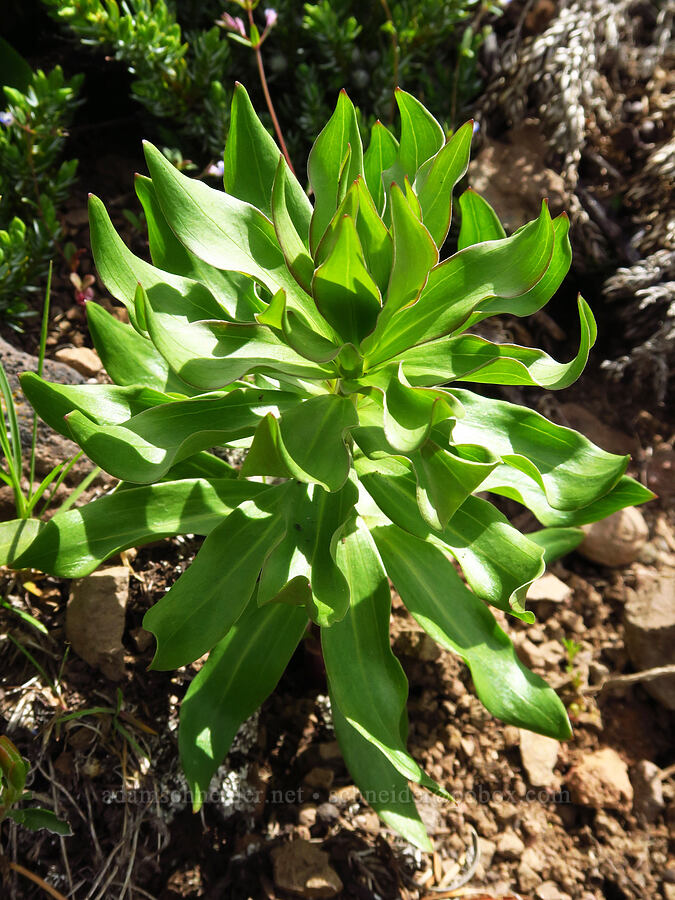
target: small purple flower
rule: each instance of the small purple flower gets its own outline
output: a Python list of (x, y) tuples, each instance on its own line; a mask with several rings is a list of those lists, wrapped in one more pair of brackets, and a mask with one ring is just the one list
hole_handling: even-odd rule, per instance
[(217, 177), (223, 177), (224, 171), (224, 164), (223, 160), (219, 160), (215, 163), (213, 163), (208, 166), (206, 172), (207, 175)]
[(0, 124), (8, 127), (14, 124), (15, 119), (12, 113), (8, 111), (2, 111), (0, 114)]
[(243, 20), (239, 17), (234, 17), (225, 11), (221, 17), (221, 24), (230, 31), (240, 34), (242, 37), (246, 38), (246, 29)]
[(264, 10), (266, 28), (269, 29), (275, 26), (278, 20), (278, 14), (276, 10), (272, 8), (268, 8)]

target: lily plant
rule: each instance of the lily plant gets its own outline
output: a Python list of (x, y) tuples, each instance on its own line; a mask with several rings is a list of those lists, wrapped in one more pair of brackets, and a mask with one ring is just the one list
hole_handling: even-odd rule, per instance
[[(522, 663), (490, 608), (530, 623), (527, 590), (544, 571), (547, 559), (580, 543), (580, 526), (652, 496), (625, 473), (629, 457), (607, 453), (573, 430), (554, 424), (533, 410), (490, 396), (490, 384), (563, 389), (580, 376), (597, 333), (588, 303), (578, 297), (580, 347), (573, 361), (561, 364), (539, 349), (492, 342), (472, 332), (481, 321), (500, 314), (526, 316), (542, 308), (561, 284), (572, 262), (566, 214), (552, 220), (545, 202), (537, 218), (508, 237), (490, 206), (471, 189), (460, 196), (461, 226), (456, 253), (439, 258), (451, 225), (454, 189), (467, 171), (472, 133), (470, 121), (449, 136), (418, 100), (399, 89), (400, 137), (376, 122), (364, 153), (355, 109), (344, 91), (308, 157), (312, 201), (256, 115), (244, 87), (237, 85), (224, 155), (224, 191), (182, 174), (151, 144), (144, 145), (150, 177), (138, 176), (135, 185), (147, 219), (151, 263), (134, 255), (119, 238), (100, 199), (90, 198), (91, 240), (100, 279), (128, 312), (128, 325), (93, 303), (86, 304), (91, 337), (114, 385), (62, 386), (26, 373), (22, 388), (42, 417), (121, 483), (113, 493), (54, 516), (13, 564), (78, 578), (123, 549), (185, 532), (206, 536), (192, 564), (145, 616), (144, 625), (157, 639), (152, 668), (171, 671), (208, 655), (182, 701), (178, 747), (197, 810), (239, 727), (272, 692), (311, 622), (319, 628), (336, 735), (354, 781), (386, 824), (426, 851), (431, 847), (408, 783), (448, 796), (407, 750), (407, 679), (390, 645), (391, 582), (414, 619), (436, 642), (465, 660), (484, 706), (500, 720), (562, 740), (571, 736), (567, 711), (552, 689)], [(504, 496), (530, 509), (544, 528), (526, 536), (512, 526), (496, 504)], [(240, 467), (224, 461), (228, 448), (244, 454)]]

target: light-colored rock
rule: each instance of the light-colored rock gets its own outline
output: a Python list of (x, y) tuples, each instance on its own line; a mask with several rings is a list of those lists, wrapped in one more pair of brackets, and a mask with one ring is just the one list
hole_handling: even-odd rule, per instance
[(570, 599), (573, 593), (572, 589), (556, 576), (551, 573), (547, 573), (533, 583), (528, 591), (527, 598), (530, 601), (548, 601), (556, 603), (561, 603)]
[(300, 808), (298, 815), (298, 824), (311, 828), (316, 823), (317, 815), (317, 807), (309, 804)]
[(518, 884), (521, 892), (528, 893), (535, 889), (537, 885), (541, 883), (541, 877), (536, 870), (525, 860), (521, 860), (517, 870)]
[(86, 377), (94, 377), (102, 368), (102, 363), (96, 351), (87, 347), (68, 347), (57, 350), (54, 355), (57, 360), (63, 363)]
[[(639, 574), (635, 593), (631, 595), (624, 609), (625, 641), (631, 661), (638, 671), (675, 663), (675, 574), (671, 572), (645, 572)], [(675, 710), (675, 676), (667, 676), (655, 680), (642, 682), (643, 688), (668, 709)]]
[(129, 569), (121, 566), (102, 569), (72, 583), (66, 614), (66, 635), (75, 653), (112, 680), (120, 680), (124, 674), (124, 648), (122, 643), (125, 621), (125, 612), (129, 591)]
[(600, 810), (607, 808), (622, 810), (629, 808), (633, 800), (633, 789), (628, 774), (628, 768), (616, 751), (610, 748), (604, 748), (584, 757), (568, 772), (567, 781), (573, 802)]
[(628, 565), (637, 559), (649, 535), (647, 524), (641, 512), (636, 507), (628, 507), (614, 513), (603, 520), (584, 526), (586, 536), (577, 551), (593, 562), (610, 567), (620, 567)]
[(559, 748), (559, 742), (552, 738), (537, 734), (524, 729), (520, 729), (520, 745), (521, 759), (531, 785), (537, 787), (557, 787), (559, 782), (554, 773), (554, 768), (557, 760)]
[(528, 667), (545, 669), (549, 671), (554, 670), (559, 664), (565, 656), (565, 651), (564, 647), (560, 641), (550, 640), (537, 645), (530, 641), (528, 637), (524, 637), (517, 643), (516, 648), (518, 655)]
[(563, 893), (553, 881), (547, 881), (538, 886), (535, 891), (535, 897), (539, 900), (570, 900), (569, 894)]
[(274, 882), (277, 888), (311, 900), (319, 900), (336, 896), (344, 887), (338, 875), (330, 865), (328, 855), (313, 844), (304, 840), (295, 840), (290, 843), (279, 846), (272, 851)]
[(664, 808), (663, 788), (661, 778), (661, 771), (658, 766), (648, 760), (642, 760), (632, 769), (631, 777), (634, 793), (633, 811), (646, 822), (653, 823)]
[(496, 853), (503, 858), (509, 860), (519, 859), (525, 849), (524, 843), (516, 833), (510, 830), (507, 830), (497, 838)]

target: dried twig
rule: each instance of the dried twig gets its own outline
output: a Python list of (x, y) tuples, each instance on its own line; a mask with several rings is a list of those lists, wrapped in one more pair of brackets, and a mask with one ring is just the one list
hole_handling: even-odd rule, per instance
[(675, 663), (664, 666), (651, 668), (640, 672), (623, 675), (611, 676), (598, 685), (588, 686), (581, 689), (582, 694), (587, 694), (598, 693), (604, 690), (639, 683), (652, 681), (664, 677), (675, 675)]

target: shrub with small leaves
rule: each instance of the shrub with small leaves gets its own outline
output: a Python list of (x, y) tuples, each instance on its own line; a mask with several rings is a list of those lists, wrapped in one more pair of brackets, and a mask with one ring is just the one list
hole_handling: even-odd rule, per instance
[(8, 108), (0, 115), (0, 314), (17, 318), (26, 308), (25, 294), (43, 289), (43, 279), (63, 233), (57, 211), (68, 195), (75, 178), (77, 160), (61, 161), (68, 125), (78, 101), (77, 96), (82, 80), (82, 75), (66, 80), (59, 66), (47, 74), (40, 70), (34, 73), (24, 91), (6, 84), (3, 89)]
[[(411, 615), (440, 645), (465, 660), (482, 703), (502, 721), (563, 740), (571, 734), (567, 714), (556, 694), (521, 662), (489, 606), (529, 623), (526, 593), (552, 556), (575, 547), (582, 535), (578, 527), (652, 495), (625, 474), (628, 458), (605, 452), (574, 431), (554, 424), (532, 410), (474, 392), (468, 385), (515, 385), (563, 389), (581, 374), (597, 333), (589, 306), (579, 297), (580, 346), (574, 360), (561, 364), (539, 349), (489, 342), (470, 330), (489, 315), (534, 313), (551, 298), (571, 265), (567, 217), (551, 218), (545, 203), (538, 218), (508, 238), (490, 206), (472, 191), (462, 194), (459, 250), (441, 263), (438, 256), (450, 228), (453, 189), (467, 170), (473, 124), (465, 123), (449, 139), (429, 112), (411, 94), (397, 91), (401, 138), (377, 123), (364, 153), (354, 107), (344, 91), (308, 157), (313, 206), (238, 85), (234, 96), (221, 192), (182, 174), (153, 146), (145, 145), (150, 178), (138, 176), (137, 189), (148, 224), (152, 264), (134, 256), (118, 237), (99, 199), (91, 198), (92, 247), (101, 280), (129, 312), (128, 326), (94, 303), (87, 308), (95, 345), (115, 385), (54, 386), (29, 373), (22, 377), (23, 389), (41, 415), (123, 484), (112, 494), (52, 518), (14, 566), (32, 566), (64, 576), (81, 576), (121, 549), (182, 532), (207, 535), (193, 563), (147, 614), (143, 623), (158, 639), (153, 668), (174, 669), (209, 654), (182, 702), (179, 749), (197, 809), (237, 730), (274, 688), (310, 621), (319, 627), (336, 734), (355, 782), (388, 825), (425, 850), (431, 847), (408, 787), (409, 780), (447, 797), (407, 751), (407, 679), (389, 643), (390, 579)], [(545, 528), (526, 537), (513, 527), (486, 495), (505, 496), (529, 508)], [(235, 470), (213, 448), (244, 449), (243, 466)]]
[(191, 143), (216, 155), (221, 155), (227, 126), (230, 96), (224, 89), (221, 82), (229, 63), (229, 43), (212, 19), (208, 28), (183, 32), (173, 4), (160, 0), (129, 0), (121, 5), (115, 0), (42, 0), (56, 20), (63, 23), (86, 45), (113, 51), (115, 59), (125, 64), (133, 75), (132, 94), (153, 116), (170, 122), (176, 130), (176, 138), (185, 151)]

